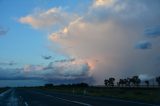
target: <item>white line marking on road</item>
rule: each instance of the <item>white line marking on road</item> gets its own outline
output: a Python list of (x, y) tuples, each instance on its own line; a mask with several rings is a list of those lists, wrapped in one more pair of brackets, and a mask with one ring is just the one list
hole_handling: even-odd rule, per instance
[(47, 95), (39, 92), (34, 92), (40, 94), (41, 94), (46, 96), (55, 98), (61, 100), (73, 103), (82, 105), (87, 106), (91, 106), (93, 105), (89, 104), (77, 101), (74, 101), (62, 98), (56, 97), (51, 95)]
[(61, 100), (70, 102), (83, 105), (86, 106), (92, 106), (89, 104), (85, 103), (76, 101), (72, 101), (70, 100), (57, 97), (54, 97)]
[(25, 103), (25, 106), (29, 106), (27, 102), (23, 102)]
[(15, 89), (12, 89), (10, 96), (8, 99), (8, 101), (7, 106), (18, 106), (18, 99), (15, 95)]

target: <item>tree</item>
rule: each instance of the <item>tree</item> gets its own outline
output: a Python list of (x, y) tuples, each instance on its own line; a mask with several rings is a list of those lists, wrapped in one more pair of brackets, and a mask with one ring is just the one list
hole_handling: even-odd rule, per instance
[(47, 83), (49, 84), (45, 84), (45, 87), (49, 88), (55, 86), (51, 83)]
[(126, 85), (127, 86), (129, 86), (130, 88), (131, 84), (131, 78), (127, 78)]
[(109, 86), (113, 87), (114, 85), (115, 78), (111, 77), (110, 79), (109, 77)]
[(133, 76), (131, 80), (134, 86), (140, 86), (138, 85), (142, 82), (141, 81), (138, 76)]
[(120, 79), (118, 83), (120, 87), (121, 86), (124, 86), (125, 82), (124, 79)]
[(105, 79), (104, 82), (105, 86), (107, 86), (108, 88), (109, 84), (109, 80)]
[(120, 79), (118, 83), (120, 87), (121, 86), (129, 86), (130, 88), (130, 78), (126, 78), (128, 79)]
[(90, 86), (86, 83), (82, 83), (84, 82), (80, 83), (70, 85), (70, 86), (79, 87), (86, 87)]
[(158, 77), (156, 77), (156, 81), (160, 87), (160, 76)]
[(105, 86), (109, 87), (113, 87), (114, 85), (115, 78), (111, 77), (112, 78), (106, 79), (104, 81)]
[(126, 87), (128, 87), (126, 86), (130, 87), (130, 78), (126, 78), (128, 79), (124, 79), (124, 83)]
[(149, 86), (149, 81), (147, 79), (145, 82), (147, 86), (148, 88)]

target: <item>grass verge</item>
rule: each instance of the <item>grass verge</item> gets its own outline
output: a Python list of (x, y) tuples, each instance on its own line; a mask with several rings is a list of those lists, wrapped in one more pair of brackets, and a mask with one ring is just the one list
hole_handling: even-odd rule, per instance
[(40, 89), (52, 92), (56, 92), (74, 94), (82, 95), (93, 96), (104, 97), (108, 97), (119, 98), (127, 100), (132, 100), (145, 102), (152, 103), (156, 103), (160, 104), (160, 88), (115, 88), (99, 87), (65, 87), (56, 86), (52, 87), (41, 87), (37, 88)]

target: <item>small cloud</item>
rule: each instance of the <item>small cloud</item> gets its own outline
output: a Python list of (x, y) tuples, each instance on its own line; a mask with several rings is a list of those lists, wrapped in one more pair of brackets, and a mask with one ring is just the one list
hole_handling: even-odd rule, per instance
[(68, 59), (55, 60), (54, 62), (62, 62), (60, 63), (67, 62), (72, 62), (76, 60), (74, 58), (70, 58)]
[(4, 68), (0, 67), (0, 79), (7, 79), (5, 80), (10, 79), (15, 79), (17, 77), (21, 76), (21, 69), (19, 68)]
[(48, 60), (52, 58), (52, 56), (42, 56), (43, 59)]
[(141, 41), (137, 43), (135, 47), (138, 49), (143, 49), (143, 50), (147, 49), (151, 49), (152, 48), (152, 44), (148, 41)]
[(145, 28), (144, 34), (148, 37), (154, 37), (152, 38), (159, 37), (160, 35), (160, 25), (158, 26), (150, 27), (146, 29)]
[(23, 69), (25, 71), (23, 72), (27, 72), (40, 71), (44, 69), (45, 68), (41, 65), (25, 65)]
[(0, 62), (0, 65), (7, 65), (12, 66), (18, 64), (16, 62), (12, 61), (8, 62)]
[(5, 35), (7, 34), (8, 30), (8, 29), (1, 27), (0, 28), (0, 36)]
[(108, 6), (113, 5), (115, 1), (116, 0), (95, 0), (94, 4), (93, 2), (93, 7)]

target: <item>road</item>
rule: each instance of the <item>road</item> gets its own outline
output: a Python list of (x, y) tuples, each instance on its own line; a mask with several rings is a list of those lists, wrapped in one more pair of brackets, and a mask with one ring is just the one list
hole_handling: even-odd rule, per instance
[(41, 90), (26, 89), (12, 88), (0, 94), (0, 106), (160, 106), (160, 105), (149, 104), (140, 102), (130, 101), (123, 100), (119, 99), (108, 98), (96, 97), (88, 96), (84, 96), (69, 94), (52, 92)]

